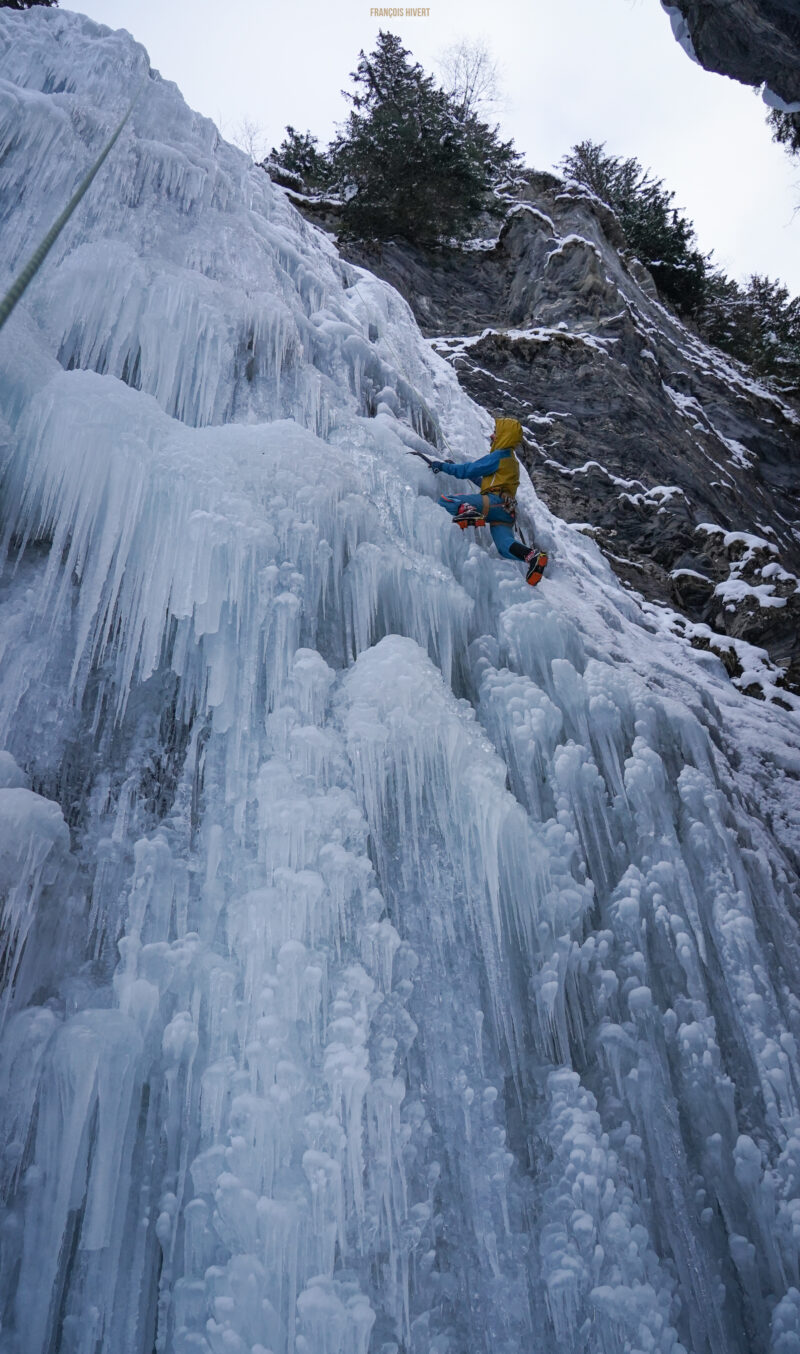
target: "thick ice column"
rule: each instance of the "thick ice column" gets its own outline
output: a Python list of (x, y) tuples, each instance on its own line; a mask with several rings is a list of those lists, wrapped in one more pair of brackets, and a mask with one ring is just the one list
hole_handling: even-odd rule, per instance
[[(503, 786), (503, 777), (467, 707), (453, 700), (425, 655), (411, 641), (391, 637), (361, 656), (344, 682), (341, 715), (349, 753), (378, 854), (378, 879), (391, 905), (394, 922), (418, 954), (419, 984), (413, 1007), (424, 1063), (419, 1090), (420, 1110), (438, 1126), (426, 1149), (434, 1202), (466, 1244), (452, 1259), (452, 1278), (465, 1301), (482, 1291), (487, 1308), (480, 1316), (477, 1295), (472, 1317), (478, 1332), (493, 1330), (498, 1348), (512, 1348), (530, 1324), (525, 1288), (525, 1249), (517, 1207), (509, 1199), (511, 1165), (498, 1090), (515, 1071), (519, 1055), (517, 998), (506, 946), (516, 931), (535, 936), (545, 888), (542, 862), (527, 820)], [(434, 1274), (425, 1285), (437, 1301)]]
[[(10, 756), (6, 753), (0, 772), (7, 783), (0, 791), (0, 984), (3, 994), (0, 1000), (0, 1028), (17, 995), (20, 964), (28, 938), (45, 906), (69, 908), (69, 833), (58, 805), (32, 792), (21, 783), (24, 779)], [(40, 926), (40, 942), (43, 948), (47, 943), (47, 926)], [(61, 875), (61, 896), (52, 889)], [(50, 943), (59, 926), (50, 925)], [(42, 954), (39, 967), (45, 968), (46, 957)]]
[[(200, 1082), (200, 1137), (189, 1165), (187, 1184), (164, 1215), (164, 1238), (176, 1260), (164, 1293), (162, 1339), (178, 1348), (247, 1346), (292, 1350), (329, 1345), (344, 1354), (361, 1354), (375, 1319), (374, 1308), (359, 1283), (334, 1277), (337, 1265), (361, 1266), (377, 1235), (397, 1235), (406, 1211), (399, 1198), (388, 1215), (378, 1211), (372, 1177), (391, 1178), (400, 1150), (400, 1124), (391, 1124), (366, 1158), (367, 1125), (385, 1118), (384, 1104), (402, 1101), (404, 1084), (373, 1080), (369, 1043), (391, 969), (386, 962), (400, 940), (375, 918), (381, 907), (363, 851), (366, 827), (347, 788), (349, 775), (339, 738), (323, 724), (333, 673), (316, 652), (301, 648), (289, 663), (282, 704), (265, 722), (265, 748), (271, 751), (251, 785), (254, 814), (237, 867), (251, 886), (246, 892), (229, 875), (220, 892), (231, 957), (228, 981), (207, 987), (193, 1075)], [(338, 956), (363, 928), (374, 940), (361, 948), (372, 972)], [(402, 1294), (380, 1293), (387, 1315), (402, 1320)], [(245, 1276), (247, 1291), (258, 1295), (257, 1309), (242, 1301)], [(217, 758), (223, 749), (214, 735), (207, 755)], [(183, 1041), (183, 1016), (169, 1027)], [(182, 1275), (176, 1267), (182, 1253), (187, 1265)]]
[[(95, 1338), (101, 1338), (104, 1324), (110, 1319), (119, 1279), (118, 1266), (125, 1217), (129, 1206), (131, 1137), (138, 1108), (140, 1042), (132, 1022), (116, 1011), (85, 1011), (63, 1024), (51, 1040), (41, 1066), (35, 1142), (26, 1176), (21, 1218), (24, 1231), (13, 1325), (32, 1354), (48, 1348), (65, 1319), (78, 1317), (89, 1293), (94, 1310)], [(84, 1293), (74, 1281), (66, 1298), (67, 1272), (72, 1248), (84, 1258)]]

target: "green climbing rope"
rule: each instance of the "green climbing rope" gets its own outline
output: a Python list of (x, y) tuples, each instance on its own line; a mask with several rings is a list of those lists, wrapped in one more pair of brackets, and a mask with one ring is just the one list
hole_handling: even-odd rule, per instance
[(89, 188), (100, 169), (116, 143), (147, 83), (146, 77), (114, 133), (96, 161), (83, 180), (65, 208), (45, 236), (0, 303), (0, 330), (26, 289), (38, 271), (56, 240)]

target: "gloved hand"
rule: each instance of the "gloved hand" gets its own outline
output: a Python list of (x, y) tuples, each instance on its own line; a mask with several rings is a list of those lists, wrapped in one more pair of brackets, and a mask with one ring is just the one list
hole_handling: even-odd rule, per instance
[(428, 463), (430, 468), (436, 476), (446, 467), (444, 462), (430, 460)]

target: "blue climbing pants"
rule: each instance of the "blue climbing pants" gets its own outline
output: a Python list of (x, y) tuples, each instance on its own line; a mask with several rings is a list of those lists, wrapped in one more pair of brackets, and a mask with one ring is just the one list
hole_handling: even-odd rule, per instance
[[(509, 559), (516, 558), (509, 548), (514, 541), (513, 519), (503, 506), (499, 495), (489, 494), (490, 509), (486, 519), (495, 545), (500, 555)], [(483, 494), (455, 496), (445, 495), (439, 497), (439, 503), (454, 517), (461, 503), (466, 503), (483, 511)]]

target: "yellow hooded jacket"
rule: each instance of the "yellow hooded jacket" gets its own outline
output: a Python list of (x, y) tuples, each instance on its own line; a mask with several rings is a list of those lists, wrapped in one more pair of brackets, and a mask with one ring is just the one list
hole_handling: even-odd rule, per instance
[(490, 445), (492, 452), (507, 450), (511, 453), (507, 456), (503, 456), (496, 470), (482, 478), (480, 488), (482, 494), (493, 493), (515, 497), (518, 489), (520, 474), (518, 461), (514, 449), (521, 445), (523, 438), (523, 430), (519, 421), (512, 418), (504, 417), (495, 419), (495, 428)]

